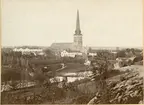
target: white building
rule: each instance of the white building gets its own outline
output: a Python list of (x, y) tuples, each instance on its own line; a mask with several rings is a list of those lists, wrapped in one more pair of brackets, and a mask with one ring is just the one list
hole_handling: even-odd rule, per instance
[(80, 52), (69, 52), (65, 50), (61, 52), (61, 57), (73, 57), (73, 58), (77, 55), (83, 56), (82, 55), (82, 53)]
[(43, 50), (41, 49), (34, 49), (24, 48), (26, 49), (20, 48), (14, 48), (13, 51), (16, 52), (22, 52), (22, 54), (27, 54), (32, 52), (35, 53), (40, 53), (42, 55), (43, 54)]
[(97, 53), (88, 53), (89, 56), (97, 56)]

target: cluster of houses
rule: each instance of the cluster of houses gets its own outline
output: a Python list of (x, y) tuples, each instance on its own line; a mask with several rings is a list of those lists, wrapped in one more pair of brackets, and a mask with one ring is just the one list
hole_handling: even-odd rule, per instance
[(83, 56), (82, 55), (82, 53), (80, 52), (69, 52), (65, 50), (61, 52), (61, 57), (73, 57), (73, 58), (77, 55)]
[(35, 55), (44, 55), (43, 49), (36, 49), (22, 48), (14, 48), (13, 51), (16, 52), (22, 52), (22, 54), (28, 54), (33, 53)]
[(42, 52), (42, 49), (34, 49), (24, 48), (26, 49), (21, 48), (17, 49), (19, 48), (14, 48), (13, 51), (21, 52), (19, 51), (24, 52)]
[[(88, 48), (87, 50), (82, 52), (83, 51), (79, 51), (65, 50), (61, 50), (59, 54), (60, 57), (72, 57), (73, 58), (77, 56), (85, 56), (83, 55), (90, 56), (97, 56), (97, 55), (96, 51), (88, 51)], [(43, 50), (43, 49), (38, 48), (36, 49), (32, 48), (34, 49), (30, 48), (14, 48), (13, 51), (16, 52), (22, 52), (22, 54), (28, 54), (33, 53), (35, 55), (45, 55), (44, 51)], [(113, 52), (110, 53), (117, 53), (113, 51)]]
[[(97, 53), (95, 52), (89, 52), (85, 51), (87, 52), (74, 51), (62, 50), (60, 53), (60, 57), (70, 57), (74, 58), (76, 56), (82, 56), (86, 54), (88, 56), (97, 56)], [(22, 52), (22, 54), (28, 54), (33, 53), (35, 55), (44, 55), (45, 54), (43, 50), (44, 49), (37, 49), (23, 48), (14, 48), (13, 51), (16, 52)]]
[[(69, 51), (63, 50), (61, 53), (61, 57), (70, 57), (74, 58), (76, 56), (82, 56), (86, 53), (75, 51)], [(87, 53), (87, 55), (92, 56), (96, 56), (98, 54), (96, 53)]]

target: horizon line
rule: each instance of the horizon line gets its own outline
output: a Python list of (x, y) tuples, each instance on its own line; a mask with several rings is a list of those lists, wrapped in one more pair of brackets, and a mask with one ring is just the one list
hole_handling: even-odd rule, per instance
[[(96, 48), (103, 47), (114, 47), (127, 48), (127, 47), (130, 48), (143, 48), (143, 46), (90, 46), (86, 45), (82, 47), (98, 47)], [(17, 45), (9, 46), (11, 45), (7, 45), (5, 46), (1, 46), (4, 47), (25, 47), (23, 46), (32, 47), (50, 47), (51, 45), (48, 46), (44, 45)]]

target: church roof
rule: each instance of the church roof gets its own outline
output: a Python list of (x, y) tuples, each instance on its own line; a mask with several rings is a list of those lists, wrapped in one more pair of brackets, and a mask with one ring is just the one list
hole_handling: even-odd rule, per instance
[(73, 43), (52, 43), (51, 48), (60, 49), (68, 49), (72, 48)]

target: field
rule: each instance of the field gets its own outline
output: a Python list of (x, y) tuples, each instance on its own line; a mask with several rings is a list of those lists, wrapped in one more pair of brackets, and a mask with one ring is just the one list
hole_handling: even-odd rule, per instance
[(66, 66), (67, 67), (57, 73), (59, 74), (60, 72), (60, 74), (63, 73), (74, 73), (82, 71), (85, 71), (86, 70), (86, 66), (84, 64), (74, 63), (67, 63)]

